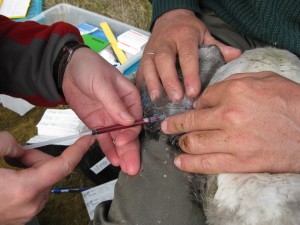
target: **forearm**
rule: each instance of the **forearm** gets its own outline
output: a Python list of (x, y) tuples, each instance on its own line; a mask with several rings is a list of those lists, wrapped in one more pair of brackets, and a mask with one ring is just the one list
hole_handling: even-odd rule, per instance
[(176, 9), (187, 9), (193, 11), (196, 15), (200, 15), (201, 13), (199, 5), (199, 0), (175, 0), (177, 1), (171, 0), (151, 0), (153, 12), (152, 11), (151, 28), (151, 30), (157, 18), (166, 12)]
[(54, 106), (64, 102), (64, 98), (58, 92), (53, 76), (53, 66), (57, 56), (62, 47), (69, 41), (73, 40), (82, 41), (80, 34), (76, 28), (61, 22), (48, 26), (39, 24), (35, 22), (16, 23), (0, 15), (0, 56), (1, 60), (0, 69), (1, 73), (0, 82), (0, 92), (25, 99), (33, 104), (43, 106)]

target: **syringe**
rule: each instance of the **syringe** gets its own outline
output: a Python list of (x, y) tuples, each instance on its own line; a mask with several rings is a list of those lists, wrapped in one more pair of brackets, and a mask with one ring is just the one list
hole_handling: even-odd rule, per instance
[(128, 128), (155, 122), (163, 120), (166, 116), (162, 115), (160, 116), (145, 118), (138, 120), (137, 120), (131, 125), (126, 126), (122, 125), (115, 125), (104, 127), (99, 128), (84, 132), (64, 137), (57, 138), (50, 140), (32, 144), (23, 146), (23, 149), (26, 150), (32, 149), (48, 145), (55, 144), (65, 141), (79, 138), (88, 135), (96, 135), (114, 131)]

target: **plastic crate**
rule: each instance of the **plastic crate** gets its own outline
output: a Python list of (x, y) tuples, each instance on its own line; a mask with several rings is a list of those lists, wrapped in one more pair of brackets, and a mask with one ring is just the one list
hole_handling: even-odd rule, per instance
[[(116, 20), (93, 12), (83, 9), (69, 4), (61, 3), (63, 4), (58, 4), (44, 11), (31, 19), (40, 23), (50, 25), (54, 23), (59, 21), (63, 21), (71, 24), (75, 26), (85, 22), (94, 26), (100, 27), (100, 22), (107, 22), (109, 25), (113, 33), (117, 36), (126, 31), (132, 29), (137, 31), (148, 36), (151, 34), (146, 31)], [(142, 51), (137, 54), (131, 57), (122, 65), (117, 67), (118, 70), (123, 73), (127, 69), (138, 61), (142, 56)]]

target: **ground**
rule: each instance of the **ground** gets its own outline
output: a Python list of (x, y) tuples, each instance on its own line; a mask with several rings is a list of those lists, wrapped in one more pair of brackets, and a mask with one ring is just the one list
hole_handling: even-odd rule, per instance
[[(46, 9), (60, 3), (67, 3), (98, 13), (143, 29), (148, 30), (150, 22), (151, 12), (151, 5), (148, 0), (94, 0), (90, 1), (86, 0), (44, 0), (44, 9)], [(46, 206), (38, 216), (41, 225), (84, 225), (88, 224), (89, 219), (82, 197), (80, 193), (73, 193), (71, 194), (51, 194), (48, 202)], [(12, 133), (16, 138), (19, 143), (23, 145), (28, 139), (36, 134), (36, 126), (46, 108), (35, 108), (23, 116), (20, 116), (15, 113), (0, 106), (0, 130), (6, 130)], [(93, 182), (83, 175), (83, 173), (77, 168), (72, 174), (60, 182), (57, 186), (94, 186)], [(8, 167), (5, 162), (0, 160), (0, 166)], [(57, 106), (60, 107), (67, 107), (65, 106)]]

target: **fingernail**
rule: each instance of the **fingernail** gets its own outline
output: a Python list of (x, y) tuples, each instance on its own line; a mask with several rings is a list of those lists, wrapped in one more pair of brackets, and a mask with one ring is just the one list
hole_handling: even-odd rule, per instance
[(167, 129), (167, 122), (165, 119), (161, 124), (161, 128), (162, 132), (166, 133)]
[(181, 168), (181, 159), (177, 157), (176, 159), (175, 157), (174, 163), (176, 167)]
[(175, 91), (171, 92), (171, 95), (172, 101), (179, 101), (180, 97), (179, 93)]
[(195, 97), (196, 92), (194, 88), (193, 87), (189, 87), (187, 90), (187, 95), (190, 97)]
[(127, 121), (134, 121), (134, 119), (129, 113), (125, 112), (121, 112), (120, 114), (121, 118)]

